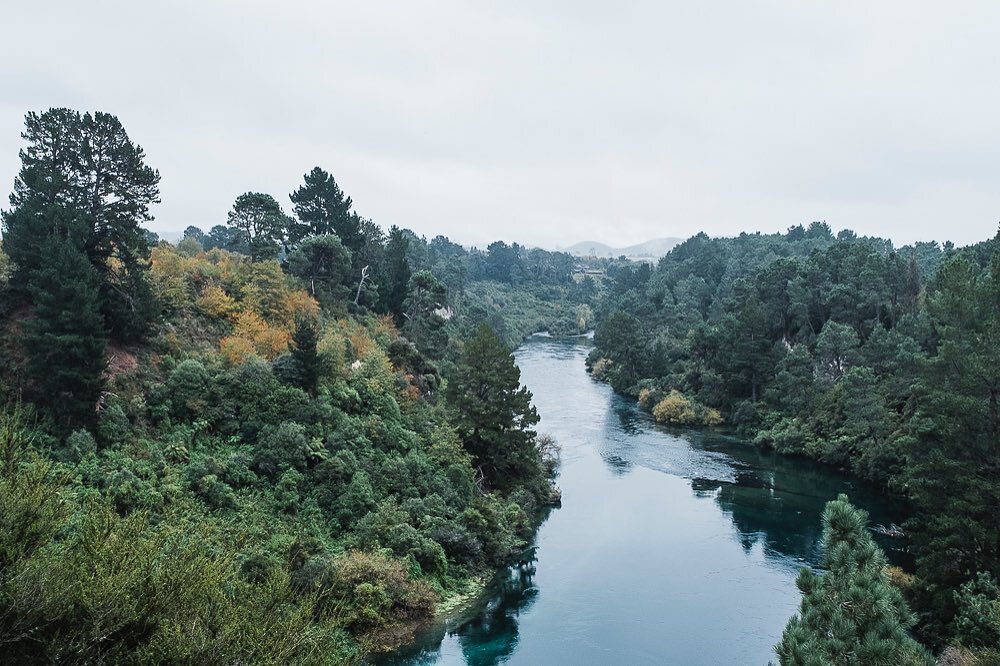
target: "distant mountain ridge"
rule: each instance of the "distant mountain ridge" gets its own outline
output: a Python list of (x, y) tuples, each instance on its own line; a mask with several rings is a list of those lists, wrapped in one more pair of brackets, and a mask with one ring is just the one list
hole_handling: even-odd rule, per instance
[(618, 248), (594, 241), (583, 241), (559, 250), (575, 256), (590, 256), (602, 258), (616, 258), (622, 256), (632, 259), (656, 260), (665, 255), (675, 246), (684, 241), (680, 238), (667, 237), (654, 239), (637, 244)]

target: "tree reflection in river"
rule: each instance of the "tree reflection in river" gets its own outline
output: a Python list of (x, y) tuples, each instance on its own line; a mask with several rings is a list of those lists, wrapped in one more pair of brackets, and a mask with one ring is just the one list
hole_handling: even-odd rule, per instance
[[(692, 479), (692, 487), (696, 495), (713, 494), (722, 512), (730, 517), (742, 545), (748, 552), (757, 542), (763, 546), (765, 553), (791, 557), (816, 567), (820, 559), (820, 542), (822, 531), (819, 517), (825, 504), (841, 493), (847, 493), (855, 503), (871, 512), (870, 522), (886, 524), (902, 521), (907, 516), (902, 501), (887, 497), (876, 489), (856, 478), (819, 465), (812, 461), (762, 452), (748, 443), (709, 432), (689, 432), (682, 435), (693, 447), (727, 453), (732, 459), (736, 475), (731, 482), (699, 478)], [(906, 551), (906, 541), (874, 535), (892, 563), (910, 568), (913, 559)]]
[(437, 663), (441, 660), (441, 645), (446, 636), (457, 637), (462, 655), (462, 662), (472, 666), (494, 666), (507, 660), (516, 650), (519, 638), (518, 616), (530, 609), (538, 597), (539, 590), (534, 581), (537, 559), (535, 546), (522, 552), (507, 568), (497, 574), (486, 591), (484, 599), (488, 600), (484, 606), (470, 609), (472, 617), (450, 628), (441, 622), (424, 627), (416, 641), (392, 654), (379, 655), (373, 661), (380, 666), (394, 666), (401, 664), (420, 666)]
[(517, 616), (530, 608), (537, 598), (538, 590), (533, 581), (536, 570), (536, 548), (530, 548), (524, 552), (518, 561), (506, 570), (506, 574), (495, 581), (490, 601), (483, 612), (456, 629), (466, 663), (472, 666), (494, 666), (513, 654), (518, 642)]
[[(765, 555), (780, 558), (790, 557), (810, 566), (818, 565), (820, 558), (819, 544), (821, 536), (820, 516), (825, 503), (844, 491), (856, 502), (872, 510), (871, 522), (886, 524), (902, 522), (905, 512), (900, 502), (894, 502), (855, 478), (809, 461), (763, 452), (745, 440), (710, 430), (696, 431), (665, 427), (657, 424), (630, 400), (614, 395), (606, 417), (605, 437), (600, 446), (600, 455), (610, 470), (618, 476), (637, 466), (690, 478), (695, 496), (713, 499), (733, 523), (738, 541), (747, 553), (757, 544), (762, 545)], [(904, 542), (874, 535), (892, 562), (908, 568), (912, 563)]]

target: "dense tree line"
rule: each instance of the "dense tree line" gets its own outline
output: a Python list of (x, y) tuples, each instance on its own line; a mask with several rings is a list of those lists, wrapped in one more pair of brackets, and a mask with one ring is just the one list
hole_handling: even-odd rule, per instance
[(495, 241), (484, 250), (464, 247), (441, 235), (429, 240), (393, 225), (387, 235), (380, 227), (353, 210), (353, 203), (328, 172), (317, 166), (305, 175), (303, 185), (290, 195), (295, 216), (287, 215), (272, 195), (250, 192), (238, 196), (225, 224), (216, 225), (207, 233), (195, 226), (188, 227), (178, 248), (190, 254), (219, 248), (249, 256), (254, 261), (277, 259), (288, 273), (303, 280), (312, 295), (327, 307), (338, 307), (347, 312), (367, 311), (391, 315), (404, 333), (434, 358), (442, 358), (448, 337), (471, 338), (482, 324), (488, 324), (508, 346), (515, 346), (531, 333), (547, 330), (560, 335), (587, 332), (594, 321), (590, 306), (599, 290), (591, 278), (574, 280), (579, 262), (568, 254)]
[(479, 254), (440, 238), (427, 242), (395, 226), (387, 233), (352, 210), (353, 203), (325, 170), (313, 169), (291, 197), (293, 216), (269, 195), (251, 192), (237, 197), (226, 223), (205, 232), (191, 226), (175, 248), (142, 230), (158, 197), (158, 176), (113, 116), (55, 109), (27, 117), (21, 170), (4, 219), (0, 260), (0, 531), (0, 652), (12, 661), (326, 663), (352, 660), (406, 638), (400, 627), (432, 614), (436, 602), (512, 556), (531, 534), (541, 508), (553, 500), (554, 453), (550, 442), (533, 431), (537, 418), (506, 343), (475, 314), (453, 316), (471, 266), (481, 259), (507, 281), (527, 271), (537, 283), (558, 289), (537, 301), (558, 309), (572, 286), (566, 259), (528, 250)]
[(761, 446), (783, 453), (808, 456), (852, 471), (910, 498), (915, 516), (906, 527), (917, 559), (917, 579), (905, 590), (919, 614), (918, 634), (936, 648), (954, 640), (975, 648), (996, 648), (995, 633), (983, 628), (972, 641), (959, 620), (972, 602), (968, 586), (983, 577), (978, 590), (992, 590), (1000, 570), (1000, 490), (997, 404), (1000, 295), (1000, 237), (963, 249), (926, 242), (897, 249), (887, 240), (860, 237), (847, 230), (835, 235), (823, 222), (795, 228), (782, 235), (747, 235), (715, 239), (699, 234), (674, 249), (656, 265), (620, 265), (609, 273), (608, 295), (602, 302), (591, 369), (621, 392), (634, 394), (661, 420), (672, 423), (710, 423), (712, 410)]

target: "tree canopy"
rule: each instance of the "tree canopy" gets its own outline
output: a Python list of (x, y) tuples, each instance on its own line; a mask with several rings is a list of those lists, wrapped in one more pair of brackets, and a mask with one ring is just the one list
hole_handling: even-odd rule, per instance
[(510, 352), (488, 326), (482, 325), (474, 337), (466, 342), (461, 365), (449, 386), (449, 396), (455, 408), (455, 425), (464, 444), (487, 483), (493, 487), (508, 489), (538, 467), (539, 456), (532, 428), (540, 418), (531, 403), (531, 393), (520, 384), (520, 373)]

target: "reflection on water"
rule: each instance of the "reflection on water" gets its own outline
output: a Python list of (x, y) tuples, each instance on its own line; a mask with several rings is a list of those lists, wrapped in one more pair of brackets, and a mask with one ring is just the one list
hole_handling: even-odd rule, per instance
[(521, 558), (499, 576), (490, 590), (491, 600), (479, 614), (456, 629), (467, 663), (476, 666), (490, 666), (500, 663), (516, 649), (518, 637), (517, 616), (530, 609), (538, 594), (538, 588), (532, 583), (535, 572), (535, 549), (531, 548), (523, 554)]
[[(553, 434), (563, 449), (560, 482), (564, 503), (542, 526), (531, 549), (498, 576), (482, 600), (462, 618), (428, 627), (408, 648), (378, 661), (385, 664), (614, 663), (752, 664), (768, 662), (786, 620), (799, 604), (794, 581), (799, 566), (819, 563), (820, 515), (825, 502), (845, 491), (879, 523), (901, 522), (900, 507), (846, 476), (806, 461), (764, 454), (739, 439), (716, 433), (667, 429), (584, 373), (585, 346), (547, 340), (530, 342), (517, 351), (518, 364), (542, 419), (539, 430)], [(904, 545), (878, 536), (893, 562), (907, 564)]]

